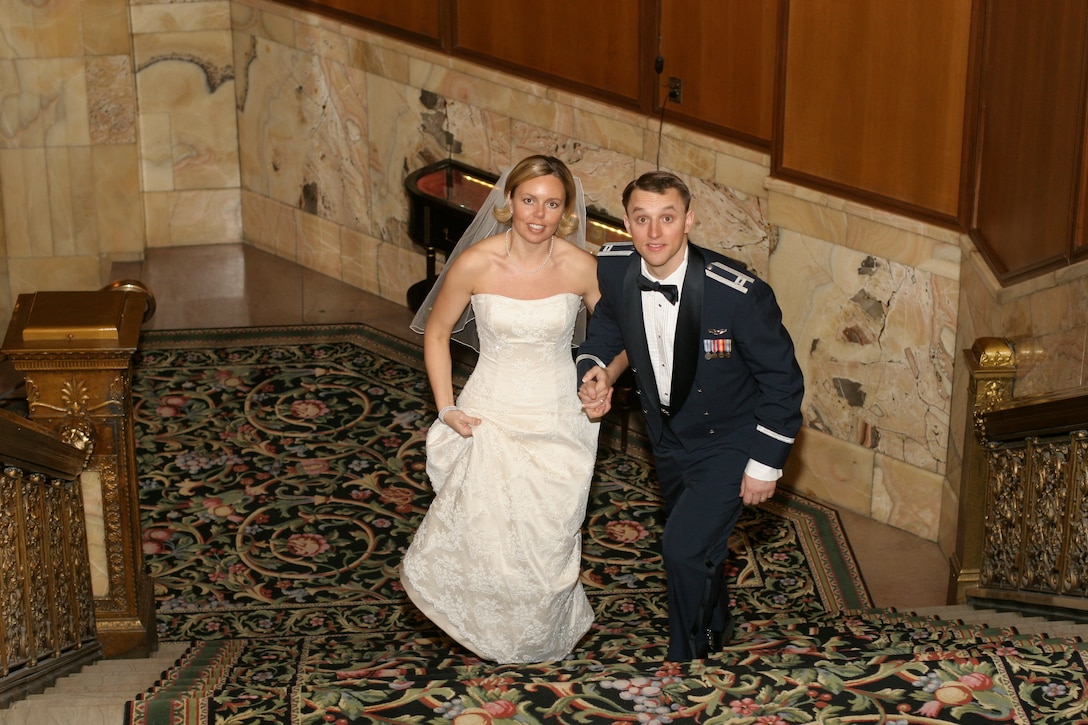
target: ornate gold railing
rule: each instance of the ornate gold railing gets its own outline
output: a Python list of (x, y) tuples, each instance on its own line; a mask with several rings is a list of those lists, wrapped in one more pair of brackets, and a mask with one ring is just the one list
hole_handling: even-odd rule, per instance
[(972, 376), (974, 440), (968, 448), (961, 504), (961, 529), (974, 507), (976, 521), (981, 520), (981, 526), (967, 532), (974, 538), (961, 550), (977, 561), (977, 575), (959, 583), (966, 600), (1007, 603), (1018, 608), (1088, 611), (1088, 389), (1020, 398), (1011, 396), (1016, 363), (1011, 344), (988, 337), (975, 343), (975, 365)]
[(16, 371), (23, 373), (29, 419), (51, 430), (62, 432), (64, 440), (78, 440), (91, 447), (80, 481), (86, 507), (86, 528), (97, 634), (106, 657), (133, 656), (149, 653), (156, 645), (152, 585), (143, 562), (135, 454), (131, 387), (132, 363), (142, 323), (154, 313), (154, 296), (139, 282), (122, 280), (97, 291), (58, 291), (19, 295), (1, 350)]
[(103, 655), (97, 639), (82, 496), (79, 478), (88, 452), (62, 441), (47, 428), (0, 409), (0, 609), (0, 707), (46, 687), (56, 679)]
[(987, 486), (985, 534), (978, 590), (971, 593), (977, 597), (1015, 600), (1041, 605), (1088, 611), (1088, 390), (1070, 394), (1034, 398), (1002, 404), (980, 416), (978, 433), (987, 450)]

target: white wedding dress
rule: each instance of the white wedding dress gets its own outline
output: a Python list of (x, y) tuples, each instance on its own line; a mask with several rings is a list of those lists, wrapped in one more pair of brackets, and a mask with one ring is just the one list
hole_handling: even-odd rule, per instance
[(402, 584), (415, 605), (449, 635), (482, 658), (502, 663), (541, 662), (558, 659), (569, 653), (592, 623), (593, 613), (580, 583), (581, 531), (596, 455), (598, 424), (588, 420), (579, 403), (570, 339), (582, 298), (568, 292), (543, 299), (523, 300), (482, 293), (471, 297), (480, 337), (480, 359), (457, 400), (460, 408), (483, 421), (467, 439), (437, 421), (427, 437), (427, 472), (436, 495), (402, 562)]

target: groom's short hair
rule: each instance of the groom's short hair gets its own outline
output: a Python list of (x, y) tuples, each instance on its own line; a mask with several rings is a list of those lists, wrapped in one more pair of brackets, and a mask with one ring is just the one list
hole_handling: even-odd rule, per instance
[(622, 198), (623, 208), (627, 209), (630, 197), (635, 190), (639, 190), (657, 194), (663, 194), (674, 188), (682, 197), (685, 213), (690, 206), (691, 194), (689, 189), (681, 178), (670, 172), (657, 170), (645, 173), (628, 184), (623, 192)]

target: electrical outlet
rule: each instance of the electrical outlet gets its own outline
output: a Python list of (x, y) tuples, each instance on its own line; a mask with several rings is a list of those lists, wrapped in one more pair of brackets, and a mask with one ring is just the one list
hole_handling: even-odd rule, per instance
[(682, 102), (682, 81), (679, 77), (671, 76), (670, 75), (668, 83), (668, 99), (673, 102), (678, 104)]

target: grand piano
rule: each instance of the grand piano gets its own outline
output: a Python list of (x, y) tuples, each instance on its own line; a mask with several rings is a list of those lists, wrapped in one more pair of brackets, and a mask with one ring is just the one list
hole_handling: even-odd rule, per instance
[[(436, 279), (436, 259), (438, 253), (448, 256), (485, 201), (499, 176), (450, 159), (447, 159), (421, 168), (409, 174), (404, 183), (409, 203), (408, 233), (411, 239), (427, 251), (427, 277), (411, 286), (407, 294), (407, 304), (413, 312), (418, 311)], [(587, 242), (593, 250), (608, 241), (630, 240), (619, 220), (592, 210), (587, 210)]]

